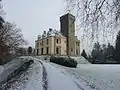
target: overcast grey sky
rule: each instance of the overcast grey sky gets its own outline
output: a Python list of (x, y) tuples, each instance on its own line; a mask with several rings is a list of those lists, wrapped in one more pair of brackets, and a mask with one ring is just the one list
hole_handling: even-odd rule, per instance
[(7, 20), (11, 22), (15, 22), (19, 28), (20, 27), (22, 29), (22, 33), (23, 33), (25, 39), (28, 40), (29, 44), (29, 45), (34, 46), (35, 43), (34, 43), (36, 39), (38, 34), (41, 34), (44, 30), (48, 30), (48, 28), (53, 27), (51, 28), (56, 28), (58, 30), (60, 29), (59, 22), (59, 17), (65, 13), (65, 7), (64, 0), (4, 0), (2, 1), (3, 3), (5, 13), (6, 11), (5, 20)]

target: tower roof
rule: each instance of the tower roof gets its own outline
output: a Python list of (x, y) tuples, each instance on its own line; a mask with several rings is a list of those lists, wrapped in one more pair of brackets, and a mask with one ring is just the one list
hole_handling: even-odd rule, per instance
[(61, 20), (65, 18), (72, 17), (74, 20), (75, 18), (75, 16), (70, 13), (66, 13), (68, 14), (64, 14), (64, 15), (60, 17), (60, 21)]

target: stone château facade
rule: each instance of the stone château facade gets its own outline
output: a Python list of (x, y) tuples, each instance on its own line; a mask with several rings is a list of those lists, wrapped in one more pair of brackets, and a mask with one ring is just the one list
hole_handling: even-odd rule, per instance
[(41, 35), (39, 35), (37, 40), (35, 42), (35, 49), (36, 55), (63, 55), (76, 56), (80, 55), (80, 40), (77, 39), (77, 36), (75, 36), (75, 16), (72, 16), (74, 15), (67, 13), (69, 14), (66, 14), (60, 17), (60, 25), (61, 29), (59, 33), (57, 30), (54, 30), (50, 28), (48, 32), (44, 31), (44, 32), (41, 37)]

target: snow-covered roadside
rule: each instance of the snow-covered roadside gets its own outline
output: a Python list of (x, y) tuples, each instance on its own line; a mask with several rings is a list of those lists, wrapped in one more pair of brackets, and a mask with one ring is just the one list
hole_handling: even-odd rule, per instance
[(31, 65), (29, 69), (25, 72), (24, 72), (20, 75), (16, 77), (9, 81), (7, 86), (8, 86), (7, 90), (43, 90), (42, 85), (42, 66), (38, 61), (34, 61), (34, 64)]
[(0, 65), (5, 69), (3, 70), (2, 71), (0, 75), (0, 82), (5, 81), (10, 73), (11, 73), (16, 69), (18, 68), (23, 64), (28, 61), (28, 59), (18, 58), (17, 58), (13, 60), (4, 65)]

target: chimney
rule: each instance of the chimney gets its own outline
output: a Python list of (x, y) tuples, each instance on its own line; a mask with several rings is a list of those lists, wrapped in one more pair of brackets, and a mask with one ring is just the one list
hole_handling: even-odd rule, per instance
[(46, 34), (46, 31), (44, 31), (44, 34)]
[(52, 28), (49, 28), (50, 33), (52, 30)]

